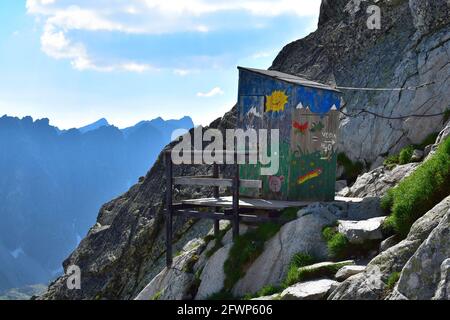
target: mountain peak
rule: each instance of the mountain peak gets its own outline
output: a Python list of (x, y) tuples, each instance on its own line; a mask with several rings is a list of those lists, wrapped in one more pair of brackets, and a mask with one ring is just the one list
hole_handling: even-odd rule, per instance
[(85, 126), (78, 129), (81, 133), (84, 133), (95, 130), (102, 127), (110, 125), (106, 118), (102, 118), (90, 124)]

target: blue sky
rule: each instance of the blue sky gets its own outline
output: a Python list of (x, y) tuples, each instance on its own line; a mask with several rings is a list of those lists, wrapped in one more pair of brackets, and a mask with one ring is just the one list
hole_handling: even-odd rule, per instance
[(321, 0), (71, 0), (1, 0), (0, 5), (0, 115), (5, 114), (22, 117), (28, 115), (38, 118), (48, 117), (52, 124), (64, 129), (82, 126), (103, 117), (116, 126), (123, 127), (160, 116), (166, 119), (190, 115), (196, 124), (207, 124), (229, 110), (236, 101), (238, 78), (237, 65), (267, 69), (277, 54), (285, 44), (302, 37), (316, 29)]

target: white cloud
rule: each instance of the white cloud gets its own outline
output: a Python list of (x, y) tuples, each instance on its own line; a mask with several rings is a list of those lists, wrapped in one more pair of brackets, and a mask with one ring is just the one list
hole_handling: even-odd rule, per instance
[(198, 98), (199, 97), (208, 98), (213, 97), (217, 95), (223, 95), (224, 93), (224, 92), (220, 87), (216, 87), (214, 88), (208, 92), (204, 93), (201, 92), (197, 93)]
[[(69, 39), (69, 33), (73, 31), (96, 32), (116, 32), (132, 34), (145, 34), (149, 35), (184, 32), (192, 32), (205, 33), (220, 29), (233, 27), (238, 28), (243, 26), (254, 27), (255, 19), (288, 15), (294, 15), (299, 17), (312, 16), (318, 16), (321, 0), (130, 0), (125, 3), (121, 1), (100, 0), (94, 1), (60, 0), (26, 0), (27, 13), (33, 16), (44, 25), (41, 41), (42, 50), (48, 55), (57, 59), (69, 59), (74, 68), (81, 70), (113, 71), (118, 70), (134, 72), (143, 72), (155, 69), (150, 66), (133, 62), (123, 62), (112, 65), (91, 57), (86, 47), (82, 42)], [(242, 25), (236, 26), (230, 25), (226, 19), (221, 19), (218, 15), (233, 12), (247, 15), (250, 19), (241, 19)]]

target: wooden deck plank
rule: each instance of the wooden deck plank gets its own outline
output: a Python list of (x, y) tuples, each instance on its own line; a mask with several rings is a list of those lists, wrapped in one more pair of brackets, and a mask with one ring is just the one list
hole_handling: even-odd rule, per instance
[[(175, 210), (174, 213), (175, 216), (180, 216), (199, 219), (224, 220), (228, 220), (230, 221), (234, 219), (233, 214), (227, 214), (216, 212), (200, 212), (192, 210)], [(240, 221), (247, 222), (255, 222), (259, 223), (266, 222), (289, 222), (285, 218), (279, 217), (273, 217), (265, 216), (261, 215), (239, 214)]]
[[(241, 198), (239, 202), (239, 207), (242, 208), (254, 209), (267, 210), (281, 210), (292, 207), (305, 207), (318, 201), (281, 201), (273, 200), (253, 199)], [(197, 199), (183, 200), (182, 203), (188, 205), (196, 206), (215, 207), (219, 207), (232, 208), (232, 197), (221, 197), (219, 198), (207, 198)], [(360, 202), (364, 199), (360, 198), (352, 198), (336, 197), (334, 202), (338, 203), (347, 202)]]

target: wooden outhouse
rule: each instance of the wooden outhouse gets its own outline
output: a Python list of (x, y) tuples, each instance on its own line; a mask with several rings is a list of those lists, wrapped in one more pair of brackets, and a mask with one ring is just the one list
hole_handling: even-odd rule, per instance
[(335, 146), (338, 138), (339, 116), (339, 110), (341, 106), (341, 93), (330, 86), (307, 80), (300, 77), (275, 71), (254, 69), (239, 67), (238, 118), (238, 127), (245, 130), (252, 129), (279, 129), (279, 168), (278, 173), (271, 176), (261, 176), (261, 164), (246, 164), (240, 166), (240, 179), (260, 179), (263, 183), (263, 190), (241, 188), (241, 196), (254, 197), (270, 200), (305, 201), (334, 201), (335, 189), (337, 155)]

